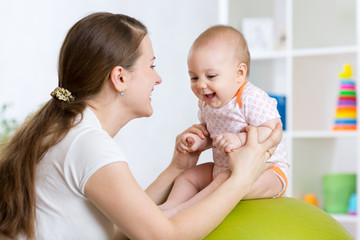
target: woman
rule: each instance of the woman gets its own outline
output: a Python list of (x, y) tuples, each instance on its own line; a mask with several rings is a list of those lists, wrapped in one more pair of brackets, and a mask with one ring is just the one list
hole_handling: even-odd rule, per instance
[[(52, 97), (42, 108), (24, 123), (1, 153), (0, 164), (0, 236), (19, 239), (120, 239), (128, 237), (132, 239), (202, 239), (215, 228), (250, 189), (253, 183), (266, 167), (265, 161), (281, 138), (281, 132), (279, 126), (265, 143), (258, 145), (256, 132), (248, 128), (249, 140), (246, 146), (230, 155), (231, 176), (207, 198), (170, 219), (166, 218), (156, 205), (165, 201), (175, 177), (185, 170), (196, 165), (200, 152), (191, 153), (181, 153), (176, 149), (171, 163), (145, 192), (139, 186), (130, 172), (125, 158), (113, 138), (118, 131), (132, 119), (151, 116), (152, 111), (150, 95), (156, 85), (161, 83), (161, 79), (154, 69), (154, 55), (150, 39), (145, 26), (135, 19), (124, 15), (105, 13), (96, 13), (86, 17), (75, 24), (69, 31), (62, 46), (59, 59), (59, 86), (51, 93)], [(184, 133), (191, 132), (205, 138), (206, 132), (201, 126), (193, 126), (178, 136), (178, 140)]]

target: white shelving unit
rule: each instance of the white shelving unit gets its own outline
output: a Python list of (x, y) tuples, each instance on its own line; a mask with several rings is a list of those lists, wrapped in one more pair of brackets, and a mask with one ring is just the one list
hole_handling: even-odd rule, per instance
[[(256, 51), (250, 48), (252, 60), (249, 81), (270, 93), (286, 96), (286, 122), (287, 128), (284, 134), (288, 150), (291, 169), (287, 195), (302, 199), (306, 193), (314, 193), (318, 196), (321, 208), (323, 204), (323, 196), (322, 177), (325, 173), (336, 172), (360, 173), (360, 127), (355, 131), (332, 131), (332, 128), (340, 83), (338, 74), (346, 62), (352, 65), (354, 78), (358, 87), (360, 86), (360, 0), (265, 0), (219, 0), (219, 23), (231, 25), (243, 32), (242, 25), (245, 18), (266, 19), (272, 19), (273, 25), (274, 49)], [(356, 239), (360, 239), (360, 220), (359, 216), (339, 215), (332, 215), (335, 219), (345, 226)], [(358, 194), (360, 187), (360, 181), (358, 176), (357, 189)], [(357, 98), (357, 105), (360, 106), (360, 94)], [(358, 124), (360, 119), (358, 110)], [(358, 207), (360, 202), (358, 197)]]

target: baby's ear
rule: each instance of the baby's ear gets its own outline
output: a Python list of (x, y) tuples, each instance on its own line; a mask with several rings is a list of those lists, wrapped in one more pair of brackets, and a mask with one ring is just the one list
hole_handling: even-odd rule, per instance
[(244, 63), (239, 63), (237, 67), (237, 72), (236, 77), (237, 75), (237, 82), (241, 83), (246, 79), (247, 71), (247, 65)]

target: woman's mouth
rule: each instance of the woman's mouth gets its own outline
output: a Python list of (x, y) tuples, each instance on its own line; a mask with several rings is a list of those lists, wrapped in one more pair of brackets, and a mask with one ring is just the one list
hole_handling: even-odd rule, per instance
[(152, 100), (152, 94), (154, 90), (155, 89), (152, 89), (150, 94), (149, 99)]

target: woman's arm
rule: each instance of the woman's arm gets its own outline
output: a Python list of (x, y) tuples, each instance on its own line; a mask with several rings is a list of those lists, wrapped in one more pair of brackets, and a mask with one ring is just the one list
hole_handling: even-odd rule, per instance
[[(177, 176), (185, 170), (192, 167), (196, 165), (200, 155), (202, 151), (206, 150), (207, 148), (211, 147), (211, 140), (208, 136), (208, 133), (206, 129), (203, 125), (193, 125), (180, 134), (176, 137), (176, 143), (180, 141), (183, 135), (189, 133), (195, 134), (209, 143), (202, 148), (194, 152), (182, 152), (175, 147), (173, 158), (170, 164), (159, 176), (145, 191), (154, 202), (158, 205), (164, 202), (167, 198), (169, 194), (172, 187), (174, 181)], [(175, 144), (176, 147), (179, 144)]]
[(171, 190), (175, 179), (182, 171), (182, 170), (176, 168), (170, 165), (170, 166), (161, 173), (156, 179), (145, 191), (146, 194), (153, 200), (155, 204), (159, 205), (163, 203), (167, 198)]
[(217, 189), (208, 197), (180, 213), (171, 219), (167, 219), (157, 206), (147, 195), (136, 182), (129, 170), (127, 163), (123, 162), (114, 163), (106, 166), (100, 169), (92, 175), (86, 184), (85, 188), (85, 192), (88, 197), (110, 220), (114, 222), (122, 232), (132, 239), (202, 239), (214, 229), (249, 191), (253, 184), (266, 167), (265, 161), (270, 155), (266, 153), (270, 148), (273, 153), (275, 146), (281, 141), (281, 130), (279, 126), (263, 144), (258, 144), (256, 130), (248, 126), (248, 140), (245, 146), (234, 152), (230, 153), (230, 167), (232, 171), (232, 175)]

